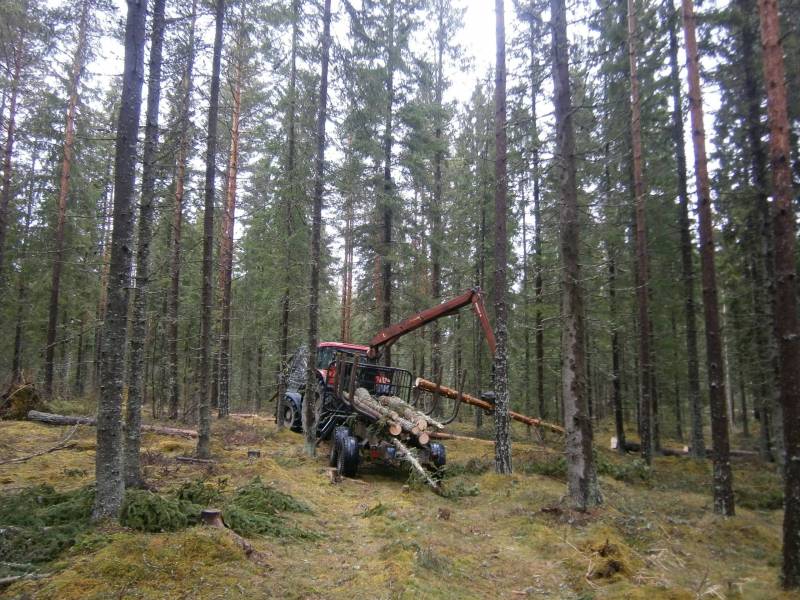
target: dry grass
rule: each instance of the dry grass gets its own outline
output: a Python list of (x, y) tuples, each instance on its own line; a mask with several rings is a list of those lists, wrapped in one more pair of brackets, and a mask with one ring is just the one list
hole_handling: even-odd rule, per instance
[[(739, 509), (735, 518), (723, 519), (712, 515), (708, 484), (709, 465), (680, 458), (658, 458), (648, 479), (619, 480), (609, 476), (601, 477), (606, 506), (586, 514), (572, 512), (564, 503), (565, 484), (557, 474), (537, 475), (531, 463), (559, 456), (557, 444), (546, 448), (528, 442), (521, 428), (514, 446), (515, 475), (502, 478), (484, 467), (492, 462), (492, 445), (461, 441), (447, 441), (448, 460), (456, 474), (445, 479), (445, 486), (479, 487), (479, 494), (443, 498), (409, 482), (405, 472), (375, 465), (364, 465), (357, 481), (346, 480), (334, 486), (325, 474), (327, 448), (323, 445), (316, 460), (303, 456), (301, 437), (288, 431), (277, 433), (273, 424), (261, 419), (216, 420), (213, 450), (219, 462), (213, 467), (176, 463), (173, 457), (193, 452), (193, 441), (145, 435), (144, 447), (154, 458), (143, 466), (149, 484), (167, 491), (200, 477), (233, 488), (257, 476), (310, 505), (314, 514), (292, 515), (298, 524), (325, 535), (319, 540), (252, 539), (253, 546), (266, 558), (260, 564), (249, 560), (224, 532), (197, 527), (170, 534), (145, 534), (122, 529), (93, 531), (46, 570), (56, 573), (47, 579), (16, 584), (4, 590), (7, 597), (66, 598), (457, 598), (660, 599), (727, 598), (793, 598), (778, 589), (781, 511)], [(81, 427), (75, 448), (35, 458), (23, 464), (0, 466), (0, 494), (41, 482), (62, 489), (90, 484), (94, 471), (94, 430)], [(23, 422), (4, 422), (0, 424), (0, 460), (29, 453), (56, 442), (64, 433), (57, 428)], [(756, 496), (779, 489), (779, 477), (755, 462), (735, 462), (736, 486)], [(604, 461), (623, 469), (634, 459), (599, 450)], [(261, 458), (248, 460), (247, 449), (261, 449)], [(608, 445), (601, 430), (597, 443)]]

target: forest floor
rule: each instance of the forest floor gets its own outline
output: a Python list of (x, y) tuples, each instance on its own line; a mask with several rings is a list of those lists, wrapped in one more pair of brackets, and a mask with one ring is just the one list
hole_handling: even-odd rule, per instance
[[(523, 427), (515, 431), (512, 477), (493, 473), (493, 445), (483, 441), (447, 440), (446, 498), (412, 481), (404, 470), (364, 464), (356, 478), (333, 484), (326, 473), (328, 448), (323, 444), (316, 460), (302, 455), (302, 437), (289, 431), (277, 432), (274, 423), (262, 418), (234, 418), (213, 422), (215, 465), (179, 464), (174, 457), (192, 454), (195, 441), (144, 434), (144, 471), (148, 484), (160, 494), (169, 494), (195, 480), (228, 495), (257, 477), (266, 485), (291, 495), (311, 510), (278, 516), (288, 526), (284, 536), (247, 536), (256, 552), (248, 556), (227, 530), (195, 525), (167, 533), (146, 533), (121, 526), (81, 529), (65, 550), (31, 567), (45, 577), (20, 581), (0, 589), (1, 597), (69, 600), (75, 598), (521, 598), (593, 599), (798, 598), (780, 591), (781, 485), (774, 468), (754, 460), (734, 459), (735, 486), (739, 502), (735, 518), (716, 517), (711, 511), (710, 462), (679, 458), (656, 458), (651, 470), (633, 456), (621, 457), (608, 449), (610, 432), (602, 427), (596, 436), (604, 506), (583, 515), (565, 507), (564, 463), (558, 437), (543, 443), (531, 440)], [(49, 484), (61, 492), (90, 485), (94, 475), (94, 428), (81, 425), (70, 448), (0, 467), (0, 507), (24, 496), (35, 505), (42, 497), (18, 495), (30, 486)], [(0, 421), (0, 461), (30, 454), (57, 444), (67, 429), (26, 422)], [(24, 569), (26, 547), (16, 556), (0, 536), (0, 578)], [(469, 436), (474, 430), (464, 423), (453, 430)], [(247, 459), (248, 449), (260, 449), (260, 458)]]

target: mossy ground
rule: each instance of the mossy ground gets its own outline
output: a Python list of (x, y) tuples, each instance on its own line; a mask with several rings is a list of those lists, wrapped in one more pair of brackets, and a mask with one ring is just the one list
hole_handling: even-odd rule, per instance
[[(719, 518), (711, 513), (710, 464), (682, 458), (657, 458), (650, 470), (608, 450), (609, 431), (600, 429), (597, 441), (605, 506), (585, 514), (572, 512), (564, 502), (565, 487), (557, 438), (544, 446), (530, 441), (524, 428), (515, 431), (513, 476), (502, 477), (492, 473), (493, 445), (459, 440), (446, 442), (450, 472), (444, 481), (447, 489), (464, 491), (443, 498), (416, 484), (408, 485), (408, 475), (400, 470), (363, 464), (358, 479), (332, 484), (326, 475), (327, 449), (324, 444), (315, 460), (303, 455), (301, 437), (288, 431), (278, 433), (268, 420), (233, 418), (214, 422), (213, 451), (219, 462), (211, 466), (177, 463), (173, 457), (193, 452), (194, 441), (144, 435), (144, 469), (147, 482), (160, 493), (176, 495), (184, 485), (195, 500), (206, 493), (193, 482), (205, 480), (210, 503), (222, 489), (229, 497), (255, 477), (302, 502), (311, 512), (291, 512), (291, 524), (323, 536), (253, 537), (249, 540), (264, 559), (253, 562), (224, 531), (195, 526), (169, 533), (142, 533), (121, 527), (92, 529), (80, 536), (77, 543), (39, 571), (53, 574), (42, 580), (21, 582), (0, 591), (6, 597), (54, 599), (87, 598), (540, 598), (588, 599), (793, 598), (778, 587), (782, 511), (769, 509), (780, 492), (780, 480), (772, 468), (753, 460), (734, 461), (736, 492), (757, 510), (740, 506), (734, 519)], [(32, 485), (50, 484), (60, 491), (88, 486), (94, 479), (94, 429), (86, 427), (78, 431), (75, 447), (0, 468), (0, 494), (7, 495)], [(31, 453), (57, 443), (64, 431), (30, 422), (0, 422), (0, 460)], [(261, 458), (247, 459), (247, 449), (260, 449)], [(465, 425), (454, 429), (468, 435), (472, 431)]]

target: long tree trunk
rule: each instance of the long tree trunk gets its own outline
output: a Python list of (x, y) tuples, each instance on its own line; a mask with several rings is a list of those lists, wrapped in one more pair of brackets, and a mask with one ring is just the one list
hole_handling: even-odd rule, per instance
[(8, 213), (11, 198), (12, 176), (13, 172), (12, 165), (13, 149), (15, 138), (17, 105), (20, 83), (22, 62), (23, 40), (19, 39), (14, 52), (14, 61), (13, 72), (10, 83), (9, 114), (6, 126), (7, 132), (5, 145), (3, 150), (2, 171), (2, 189), (0, 193), (0, 290), (4, 284), (5, 246), (9, 217)]
[(713, 491), (715, 512), (727, 516), (734, 515), (734, 502), (729, 451), (729, 436), (725, 402), (725, 384), (715, 267), (715, 258), (710, 188), (705, 143), (705, 136), (694, 13), (692, 0), (682, 0), (689, 86), (689, 97), (697, 184), (701, 265), (706, 337), (707, 367), (710, 391), (710, 396), (713, 455)]
[(617, 441), (617, 448), (621, 454), (625, 454), (625, 436), (620, 375), (620, 353), (619, 330), (616, 322), (617, 316), (616, 283), (616, 273), (615, 258), (609, 249), (609, 301), (612, 324), (611, 346), (612, 358), (612, 381), (613, 403)]
[(314, 456), (316, 451), (317, 420), (324, 390), (320, 390), (319, 398), (315, 393), (318, 387), (316, 365), (317, 346), (319, 342), (319, 299), (320, 253), (322, 230), (322, 214), (324, 199), (326, 127), (328, 94), (328, 72), (330, 44), (331, 0), (325, 0), (323, 20), (322, 47), (319, 103), (317, 116), (314, 194), (312, 228), (310, 256), (311, 260), (309, 306), (309, 324), (308, 345), (309, 351), (307, 380), (303, 404), (302, 421), (305, 437), (305, 452), (310, 456)]
[(234, 71), (232, 117), (230, 151), (227, 178), (226, 203), (223, 211), (219, 257), (219, 293), (221, 297), (221, 316), (219, 346), (219, 370), (218, 415), (221, 419), (230, 413), (230, 340), (233, 246), (239, 150), (239, 130), (240, 124), (243, 58), (242, 52), (244, 16), (243, 14), (237, 41)]
[(211, 338), (213, 303), (213, 288), (212, 284), (213, 270), (213, 250), (217, 136), (220, 82), (220, 72), (223, 37), (223, 24), (225, 12), (225, 0), (217, 0), (215, 7), (215, 38), (213, 52), (211, 85), (209, 102), (204, 195), (202, 283), (201, 294), (201, 354), (198, 396), (198, 433), (197, 456), (203, 458), (210, 458), (210, 408), (209, 401), (211, 362)]
[[(381, 260), (381, 289), (382, 325), (385, 329), (392, 324), (392, 266), (393, 244), (392, 240), (393, 226), (393, 186), (391, 170), (392, 162), (393, 128), (395, 93), (396, 47), (395, 38), (395, 16), (396, 0), (389, 0), (388, 30), (387, 34), (389, 42), (386, 59), (386, 79), (385, 83), (387, 98), (383, 142), (384, 161), (382, 207), (382, 235), (380, 256)], [(386, 347), (383, 354), (384, 365), (391, 366), (391, 347)]]
[(181, 241), (186, 174), (190, 143), (190, 114), (195, 48), (196, 0), (193, 0), (189, 26), (188, 51), (182, 86), (182, 96), (179, 115), (180, 127), (175, 182), (175, 192), (169, 244), (170, 251), (169, 258), (170, 283), (167, 295), (167, 332), (168, 412), (169, 419), (174, 420), (178, 418), (180, 399), (178, 352), (178, 340), (181, 262)]
[[(443, 60), (445, 47), (448, 42), (446, 21), (449, 17), (444, 3), (439, 2), (436, 7), (437, 16), (436, 42), (434, 139), (434, 179), (433, 192), (430, 207), (430, 219), (431, 229), (430, 244), (431, 266), (431, 292), (434, 306), (440, 302), (442, 295), (442, 247), (443, 241), (442, 220), (442, 165), (444, 158), (443, 123), (444, 62)], [(438, 319), (432, 323), (431, 341), (432, 351), (432, 372), (437, 375), (441, 367), (441, 332)]]
[(94, 520), (108, 517), (116, 519), (120, 512), (124, 492), (122, 407), (124, 386), (128, 290), (132, 258), (134, 195), (137, 153), (138, 129), (142, 97), (146, 10), (147, 0), (129, 0), (125, 35), (125, 53), (120, 110), (118, 120), (115, 155), (115, 195), (106, 317), (104, 325), (104, 339), (101, 394), (97, 414), (96, 491), (93, 515)]
[(28, 254), (29, 236), (33, 215), (33, 208), (35, 196), (35, 181), (36, 165), (38, 161), (39, 148), (35, 147), (29, 172), (29, 184), (26, 207), (24, 226), (22, 234), (22, 245), (19, 258), (20, 266), (18, 275), (16, 319), (12, 363), (12, 376), (14, 381), (19, 382), (22, 378), (23, 325), (25, 313), (27, 306), (27, 282), (25, 270), (25, 262)]
[(567, 33), (566, 7), (564, 0), (551, 0), (551, 17), (553, 53), (553, 74), (556, 129), (556, 145), (555, 162), (561, 195), (560, 226), (560, 243), (563, 267), (562, 298), (562, 342), (563, 348), (562, 377), (563, 412), (566, 431), (566, 447), (568, 487), (571, 503), (580, 511), (602, 503), (594, 462), (592, 447), (592, 426), (587, 413), (583, 308), (579, 261), (580, 237), (576, 173), (576, 149), (569, 77), (569, 51)]
[(165, 26), (165, 0), (155, 0), (152, 9), (152, 31), (149, 64), (147, 102), (142, 175), (142, 187), (139, 216), (136, 264), (136, 284), (132, 309), (133, 313), (130, 343), (130, 359), (128, 393), (125, 420), (125, 443), (124, 462), (126, 487), (141, 487), (143, 482), (140, 467), (139, 453), (141, 442), (140, 434), (141, 414), (144, 392), (145, 343), (147, 332), (147, 297), (150, 285), (150, 246), (152, 235), (159, 131), (159, 111), (161, 88), (162, 51)]
[(784, 422), (784, 445), (786, 453), (783, 537), (783, 586), (788, 589), (800, 588), (800, 323), (798, 319), (796, 253), (796, 225), (793, 201), (794, 192), (790, 162), (791, 158), (784, 65), (777, 0), (758, 0), (760, 19), (768, 118), (770, 133), (770, 161), (774, 202), (773, 223), (774, 229), (776, 286), (775, 305), (776, 335), (779, 347), (780, 375), (779, 386)]
[(653, 398), (653, 383), (649, 304), (649, 258), (647, 246), (647, 230), (645, 208), (645, 187), (643, 175), (643, 155), (641, 135), (641, 115), (637, 60), (637, 42), (638, 30), (635, 0), (627, 0), (628, 53), (630, 74), (630, 113), (632, 161), (635, 203), (636, 284), (636, 297), (638, 313), (639, 333), (638, 339), (639, 365), (641, 370), (639, 402), (640, 406), (640, 419), (641, 447), (642, 457), (648, 465), (652, 462), (653, 446), (653, 422), (652, 418)]
[(288, 95), (289, 99), (288, 124), (288, 146), (286, 170), (285, 215), (284, 287), (281, 305), (280, 350), (276, 372), (278, 385), (276, 399), (276, 420), (278, 429), (283, 428), (283, 413), (285, 389), (284, 368), (288, 358), (288, 343), (290, 314), (292, 250), (291, 245), (294, 232), (293, 214), (295, 197), (299, 188), (295, 166), (296, 160), (296, 90), (297, 72), (296, 68), (301, 4), (300, 0), (292, 0), (292, 38), (290, 72)]
[(67, 110), (62, 164), (58, 200), (58, 214), (54, 242), (55, 246), (51, 282), (48, 324), (45, 351), (45, 376), (44, 391), (49, 397), (53, 392), (53, 378), (61, 275), (64, 259), (64, 242), (66, 218), (66, 209), (69, 190), (75, 135), (75, 120), (80, 82), (86, 58), (87, 32), (90, 6), (88, 0), (82, 2), (76, 49), (73, 58), (70, 81), (70, 95)]
[(705, 444), (703, 432), (703, 410), (700, 386), (699, 363), (697, 341), (695, 293), (695, 278), (693, 262), (693, 247), (689, 215), (689, 200), (687, 180), (687, 167), (683, 127), (684, 119), (678, 58), (677, 19), (679, 15), (671, 0), (668, 0), (670, 17), (669, 35), (670, 77), (673, 107), (671, 120), (673, 143), (677, 166), (678, 200), (678, 220), (680, 231), (681, 262), (684, 303), (688, 392), (691, 426), (690, 455), (697, 458), (705, 458)]
[(507, 142), (506, 119), (506, 68), (504, 0), (495, 0), (496, 24), (495, 116), (495, 201), (494, 252), (495, 336), (498, 343), (494, 358), (495, 428), (495, 468), (498, 473), (507, 474), (512, 472), (509, 410), (508, 369), (508, 333), (506, 296), (508, 259), (507, 214)]

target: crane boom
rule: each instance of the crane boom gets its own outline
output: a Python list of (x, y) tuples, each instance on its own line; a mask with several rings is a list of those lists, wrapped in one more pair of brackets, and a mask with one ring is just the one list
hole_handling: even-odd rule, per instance
[(437, 319), (454, 314), (467, 305), (471, 304), (478, 318), (485, 335), (492, 354), (496, 352), (496, 342), (493, 330), (489, 322), (481, 290), (476, 287), (450, 300), (415, 314), (378, 332), (370, 341), (367, 356), (371, 358), (377, 358), (381, 353), (383, 349), (389, 347), (401, 337)]

